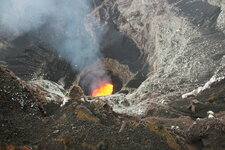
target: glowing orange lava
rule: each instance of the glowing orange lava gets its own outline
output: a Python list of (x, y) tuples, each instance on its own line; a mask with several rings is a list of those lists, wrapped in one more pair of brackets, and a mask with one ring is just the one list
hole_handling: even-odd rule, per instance
[(113, 93), (113, 84), (109, 83), (105, 83), (103, 84), (92, 92), (92, 96), (95, 97), (109, 95)]

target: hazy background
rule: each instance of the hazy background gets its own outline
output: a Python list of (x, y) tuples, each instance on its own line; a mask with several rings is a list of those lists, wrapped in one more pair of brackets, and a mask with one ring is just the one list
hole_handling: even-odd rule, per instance
[(87, 15), (90, 11), (90, 4), (89, 0), (22, 0), (0, 0), (0, 23), (1, 29), (8, 33), (7, 40), (13, 40), (17, 37), (32, 31), (35, 31), (42, 40), (52, 46), (58, 53), (62, 57), (69, 61), (74, 68), (75, 69), (81, 69), (87, 65), (98, 59), (99, 53), (99, 49), (98, 42), (100, 39), (100, 33), (96, 32), (87, 22), (94, 18), (90, 14), (88, 19)]

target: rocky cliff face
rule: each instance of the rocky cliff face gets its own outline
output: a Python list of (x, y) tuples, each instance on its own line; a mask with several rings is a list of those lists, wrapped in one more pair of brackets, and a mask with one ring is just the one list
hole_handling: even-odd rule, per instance
[[(71, 100), (61, 108), (57, 102), (44, 102), (47, 97), (31, 97), (36, 106), (29, 111), (39, 112), (33, 116), (18, 106), (7, 94), (7, 86), (20, 85), (17, 78), (1, 68), (0, 89), (4, 93), (0, 93), (2, 113), (0, 117), (2, 121), (7, 127), (1, 127), (2, 131), (7, 136), (0, 136), (0, 146), (6, 149), (12, 147), (21, 149), (24, 147), (38, 149), (55, 149), (54, 144), (59, 145), (60, 149), (128, 149), (154, 149), (224, 149), (225, 131), (224, 127), (225, 99), (225, 24), (224, 20), (225, 4), (222, 0), (101, 0), (92, 0), (93, 11), (90, 13), (95, 16), (96, 20), (89, 23), (102, 29), (102, 39), (100, 43), (100, 50), (103, 55), (105, 65), (112, 75), (117, 77), (122, 87), (120, 91), (112, 95), (96, 98), (84, 96), (81, 90), (76, 86), (69, 88), (73, 84), (79, 83), (79, 77), (89, 70), (92, 66), (83, 71), (75, 70), (71, 68), (70, 64), (53, 52), (51, 47), (33, 32), (23, 35), (11, 42), (0, 38), (0, 64), (10, 69), (22, 79), (27, 81), (41, 79), (50, 80), (59, 84), (70, 92)], [(34, 132), (35, 128), (19, 129), (25, 126), (16, 118), (17, 114), (23, 120), (34, 120), (38, 118), (39, 122), (33, 122), (32, 126), (43, 127), (48, 123), (42, 134), (30, 134), (24, 143), (21, 139), (24, 132)], [(31, 93), (38, 95), (51, 91), (40, 86), (34, 86), (24, 82), (30, 86), (23, 87)], [(14, 108), (9, 116), (14, 116), (12, 122), (19, 126), (18, 130), (11, 132), (9, 118), (3, 119), (7, 112), (6, 108), (10, 110)], [(10, 138), (14, 133), (21, 138)], [(12, 82), (4, 82), (13, 76)], [(26, 118), (21, 117), (23, 113), (27, 113)], [(22, 89), (17, 92), (24, 94)], [(86, 98), (92, 100), (83, 102)], [(41, 138), (46, 135), (50, 138)], [(96, 64), (91, 64), (96, 67)]]
[[(130, 37), (139, 48), (141, 55), (146, 55), (142, 60), (146, 70), (141, 70), (141, 72), (147, 71), (147, 78), (135, 92), (129, 95), (125, 96), (132, 105), (143, 103), (147, 107), (146, 103), (152, 102), (161, 103), (168, 103), (180, 99), (181, 95), (203, 85), (219, 70), (223, 70), (224, 62), (224, 38), (223, 30), (219, 24), (222, 24), (221, 17), (223, 14), (223, 2), (209, 2), (197, 0), (195, 1), (184, 1), (180, 0), (170, 1), (163, 0), (157, 1), (135, 1), (129, 0), (123, 1), (115, 0), (113, 1), (104, 1), (101, 5), (97, 6), (96, 10), (100, 20), (104, 22), (106, 26), (110, 26)], [(142, 109), (141, 114), (144, 112), (142, 107), (137, 109)]]

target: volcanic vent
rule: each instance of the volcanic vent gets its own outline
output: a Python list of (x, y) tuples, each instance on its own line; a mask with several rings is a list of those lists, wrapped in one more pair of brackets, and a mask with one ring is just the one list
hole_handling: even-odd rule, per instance
[[(79, 84), (82, 88), (84, 91), (86, 95), (92, 95), (93, 97), (107, 95), (117, 92), (122, 88), (122, 84), (120, 80), (117, 76), (113, 75), (113, 73), (109, 71), (105, 72), (107, 73), (103, 75), (97, 75), (99, 74), (98, 70), (90, 70), (86, 72), (81, 77)], [(103, 95), (99, 94), (101, 93), (98, 94), (98, 90), (102, 89)], [(104, 95), (104, 91), (106, 92)]]
[[(217, 0), (161, 0), (157, 1), (137, 0), (90, 0), (94, 3), (91, 7), (87, 6), (84, 0), (55, 1), (38, 0), (34, 1), (22, 0), (0, 1), (0, 8), (4, 8), (0, 15), (0, 63), (11, 70), (0, 67), (0, 149), (46, 149), (51, 150), (64, 149), (106, 149), (110, 150), (119, 149), (160, 149), (164, 150), (177, 149), (224, 149), (225, 133), (225, 50), (224, 21), (225, 3)], [(95, 14), (94, 19), (86, 18), (90, 14)], [(101, 96), (110, 94), (109, 96), (95, 98), (91, 96)], [(48, 13), (52, 11), (54, 15)]]
[[(102, 96), (106, 95), (113, 94), (119, 91), (124, 87), (126, 86), (126, 84), (134, 75), (133, 73), (129, 71), (129, 68), (125, 65), (120, 64), (117, 60), (106, 58), (101, 63), (99, 62), (90, 66), (89, 66), (82, 71), (78, 77), (76, 83), (77, 84), (84, 90), (84, 94), (90, 96), (96, 97), (97, 96)], [(104, 63), (104, 72), (101, 68), (102, 68), (102, 63)], [(103, 94), (98, 93), (102, 90)], [(105, 94), (103, 93), (106, 92)]]
[(94, 96), (93, 91), (108, 84), (113, 84), (108, 86), (109, 90), (105, 90), (109, 93), (103, 95), (113, 94), (127, 88), (136, 88), (146, 79), (146, 75), (149, 69), (148, 63), (146, 61), (146, 56), (143, 52), (135, 43), (135, 42), (124, 34), (118, 31), (110, 24), (106, 24), (103, 28), (104, 28), (103, 37), (100, 43), (100, 52), (102, 53), (102, 57), (97, 61), (93, 64), (88, 66), (81, 71), (77, 78), (75, 83), (79, 85), (84, 91), (84, 95)]

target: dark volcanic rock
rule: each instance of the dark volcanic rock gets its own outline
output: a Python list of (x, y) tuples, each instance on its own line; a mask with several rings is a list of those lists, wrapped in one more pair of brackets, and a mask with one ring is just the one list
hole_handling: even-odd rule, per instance
[(32, 79), (42, 78), (56, 82), (61, 82), (67, 89), (75, 79), (77, 74), (77, 71), (73, 69), (69, 63), (65, 60), (60, 58), (57, 54), (56, 55), (51, 47), (32, 38), (32, 32), (21, 36), (12, 41), (7, 44), (7, 41), (5, 40), (0, 41), (0, 53), (1, 51), (0, 60), (0, 64), (4, 62), (3, 66), (4, 65), (10, 69), (19, 77), (24, 80), (28, 81)]
[[(219, 119), (206, 119), (195, 123), (188, 117), (183, 117), (170, 119), (158, 118), (148, 118), (142, 119), (129, 117), (124, 115), (119, 115), (112, 111), (112, 108), (104, 101), (83, 102), (79, 99), (75, 98), (66, 103), (64, 107), (56, 107), (50, 104), (40, 103), (45, 99), (40, 99), (41, 97), (40, 92), (19, 79), (12, 73), (10, 71), (0, 67), (1, 75), (0, 79), (1, 83), (0, 90), (3, 91), (0, 95), (0, 123), (1, 125), (0, 130), (2, 134), (0, 136), (0, 149), (7, 149), (47, 149), (49, 150), (58, 148), (59, 149), (154, 149), (158, 150), (179, 149), (192, 149), (184, 138), (185, 136), (195, 148), (200, 146), (195, 142), (201, 139), (200, 148), (205, 147), (209, 147), (214, 148), (216, 147), (223, 148), (222, 142), (224, 138), (224, 115), (216, 116)], [(46, 116), (45, 110), (49, 107), (56, 109)], [(21, 95), (24, 99), (24, 105), (21, 105)], [(8, 89), (12, 95), (7, 94), (6, 89)], [(25, 98), (29, 96), (29, 100)], [(17, 87), (12, 89), (11, 87)]]
[[(18, 145), (25, 145), (30, 143), (29, 140), (34, 142), (36, 136), (43, 136), (44, 132), (44, 126), (40, 123), (41, 121), (39, 117), (43, 116), (44, 113), (42, 104), (45, 100), (36, 89), (30, 87), (23, 81), (22, 81), (17, 77), (9, 70), (5, 69), (0, 66), (0, 125), (1, 123), (0, 132), (0, 138), (2, 142)], [(38, 125), (34, 128), (34, 124)], [(4, 145), (1, 149), (4, 149)]]
[[(225, 67), (225, 23), (224, 19), (225, 3), (220, 0), (103, 0), (92, 0), (93, 13), (96, 17), (96, 22), (89, 24), (100, 23), (97, 27), (101, 28), (103, 37), (100, 43), (100, 50), (105, 58), (106, 68), (114, 73), (121, 81), (122, 91), (108, 96), (96, 98), (89, 97), (88, 101), (79, 86), (73, 85), (69, 94), (71, 100), (62, 107), (57, 103), (45, 100), (46, 93), (39, 87), (33, 87), (15, 76), (27, 81), (42, 78), (65, 84), (66, 89), (78, 80), (77, 71), (53, 52), (52, 48), (44, 43), (35, 33), (29, 33), (21, 36), (10, 42), (0, 38), (0, 64), (12, 70), (16, 75), (0, 66), (0, 149), (90, 149), (94, 150), (107, 149), (190, 149), (224, 149), (225, 133), (224, 127), (225, 101), (224, 71)], [(206, 114), (209, 110), (213, 115)]]
[(187, 133), (187, 137), (190, 142), (195, 144), (199, 149), (204, 149), (202, 148), (209, 149), (216, 149), (221, 150), (225, 148), (225, 145), (223, 141), (225, 140), (225, 134), (224, 136), (225, 130), (225, 126), (224, 121), (223, 121), (216, 119), (211, 119), (207, 120), (203, 120), (197, 121), (197, 123), (190, 127)]
[(15, 112), (18, 111), (22, 110), (30, 112), (38, 112), (38, 104), (41, 104), (41, 102), (45, 101), (44, 97), (40, 96), (34, 88), (33, 89), (27, 85), (24, 81), (21, 80), (10, 71), (0, 66), (0, 92), (1, 108), (2, 106), (1, 112), (4, 114), (15, 110)]
[[(1, 92), (0, 97), (0, 122), (1, 126), (0, 129), (1, 133), (0, 138), (0, 149), (7, 149), (11, 148), (24, 149), (47, 149), (49, 150), (58, 148), (61, 149), (138, 149), (176, 149), (180, 147), (176, 143), (174, 137), (173, 138), (167, 130), (155, 129), (155, 127), (146, 123), (142, 123), (128, 118), (124, 116), (120, 116), (113, 112), (110, 107), (102, 102), (92, 103), (84, 103), (78, 99), (73, 99), (62, 108), (56, 107), (57, 111), (55, 113), (48, 117), (42, 112), (45, 107), (45, 103), (41, 106), (38, 105), (39, 93), (24, 83), (8, 70), (4, 69), (0, 67), (1, 74), (0, 79), (1, 83), (0, 88)], [(173, 142), (166, 140), (167, 138), (170, 138)], [(165, 137), (163, 133), (168, 134)]]

